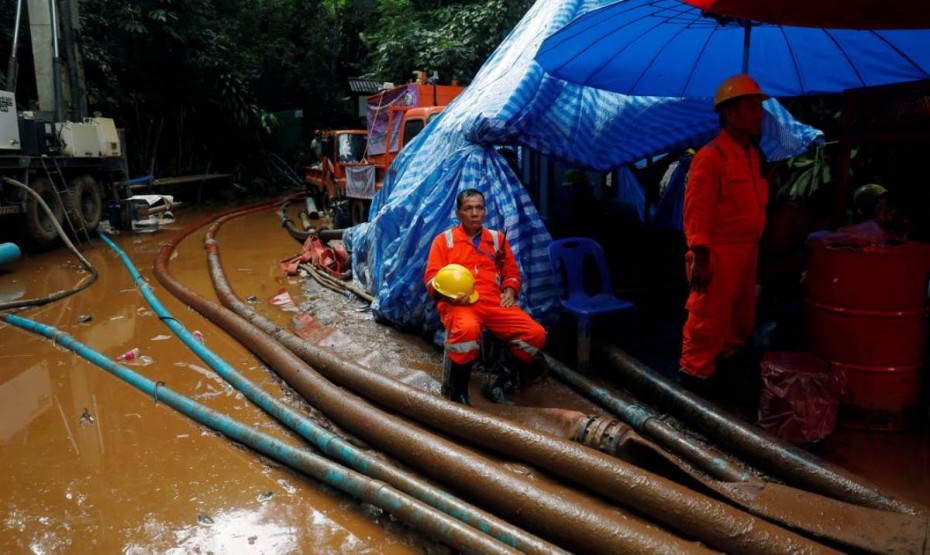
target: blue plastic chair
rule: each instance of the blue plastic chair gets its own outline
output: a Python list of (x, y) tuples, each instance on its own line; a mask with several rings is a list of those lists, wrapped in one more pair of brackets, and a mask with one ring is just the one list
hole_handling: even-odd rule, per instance
[[(616, 297), (611, 289), (609, 272), (603, 250), (597, 242), (588, 238), (577, 237), (554, 240), (549, 246), (550, 259), (557, 275), (562, 278), (562, 289), (561, 304), (563, 310), (573, 315), (577, 322), (577, 364), (579, 372), (586, 372), (589, 364), (593, 317), (597, 316), (632, 311), (635, 304)], [(593, 258), (599, 278), (599, 290), (592, 295), (585, 289), (585, 261), (587, 257)]]

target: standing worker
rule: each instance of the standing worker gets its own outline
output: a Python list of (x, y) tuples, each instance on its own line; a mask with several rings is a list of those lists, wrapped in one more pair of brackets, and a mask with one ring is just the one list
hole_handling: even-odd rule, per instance
[(684, 385), (700, 389), (715, 374), (717, 359), (730, 357), (750, 341), (754, 325), (756, 294), (756, 272), (759, 244), (765, 224), (765, 212), (768, 199), (768, 184), (763, 175), (758, 147), (763, 115), (762, 102), (768, 97), (750, 76), (742, 74), (726, 79), (717, 90), (713, 107), (718, 112), (722, 131), (694, 156), (686, 186), (683, 224), (688, 247), (687, 268), (690, 291), (686, 306), (688, 316), (683, 332), (680, 378)]
[(437, 310), (447, 333), (445, 345), (446, 361), (443, 372), (441, 389), (443, 397), (469, 406), (468, 387), (472, 366), (480, 353), (482, 330), (486, 329), (497, 338), (508, 344), (510, 357), (503, 365), (501, 372), (491, 377), (484, 392), (489, 399), (497, 403), (511, 404), (515, 365), (531, 363), (545, 344), (545, 329), (517, 306), (516, 301), (521, 284), (521, 276), (509, 243), (501, 232), (483, 228), (486, 212), (483, 193), (475, 189), (467, 189), (457, 194), (455, 214), (461, 224), (439, 234), (433, 241), (424, 277), (424, 281), (431, 296), (437, 303)]

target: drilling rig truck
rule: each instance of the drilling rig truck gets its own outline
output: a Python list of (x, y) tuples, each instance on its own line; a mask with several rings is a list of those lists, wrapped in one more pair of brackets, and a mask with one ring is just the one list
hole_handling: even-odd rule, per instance
[[(87, 117), (80, 57), (73, 40), (73, 22), (77, 21), (77, 3), (72, 0), (57, 2), (28, 1), (28, 6), (38, 97), (36, 110), (20, 110), (15, 93), (17, 77), (17, 45), (23, 2), (17, 0), (15, 26), (6, 81), (0, 91), (0, 229), (40, 248), (53, 246), (59, 239), (52, 217), (74, 236), (95, 231), (102, 218), (106, 197), (115, 197), (117, 192), (113, 185), (125, 170), (121, 141), (113, 120), (101, 117)], [(51, 218), (33, 196), (12, 181), (31, 188), (51, 209)], [(67, 99), (70, 109), (64, 110)], [(67, 65), (62, 62), (62, 51)]]

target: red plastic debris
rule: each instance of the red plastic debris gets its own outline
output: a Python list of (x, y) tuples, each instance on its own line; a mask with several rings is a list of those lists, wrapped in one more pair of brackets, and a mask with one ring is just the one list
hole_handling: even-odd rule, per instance
[(763, 359), (761, 365), (763, 388), (759, 409), (758, 425), (785, 440), (796, 444), (813, 443), (823, 439), (833, 432), (836, 424), (838, 406), (846, 386), (844, 374), (829, 362), (809, 354), (793, 352), (777, 352), (767, 354)]

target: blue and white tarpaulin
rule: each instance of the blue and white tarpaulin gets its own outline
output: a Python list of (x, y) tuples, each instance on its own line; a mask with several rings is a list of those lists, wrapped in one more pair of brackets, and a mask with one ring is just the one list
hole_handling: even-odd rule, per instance
[[(486, 195), (486, 227), (504, 231), (513, 248), (525, 282), (518, 301), (531, 315), (545, 325), (555, 321), (559, 307), (557, 282), (548, 258), (549, 235), (527, 193), (495, 145), (523, 144), (571, 165), (604, 172), (651, 155), (700, 146), (718, 132), (717, 117), (707, 100), (630, 97), (586, 88), (548, 76), (533, 59), (542, 41), (579, 14), (609, 2), (585, 2), (577, 0), (539, 0), (480, 70), (471, 85), (397, 156), (372, 203), (369, 222), (346, 230), (345, 241), (352, 254), (355, 277), (374, 294), (373, 308), (377, 315), (404, 329), (430, 332), (439, 326), (432, 299), (428, 298), (422, 279), (432, 238), (457, 223), (453, 214), (456, 193), (473, 186)], [(820, 132), (795, 121), (779, 104), (768, 101), (763, 148), (771, 161), (800, 153), (821, 137)]]

